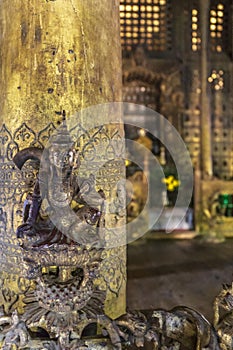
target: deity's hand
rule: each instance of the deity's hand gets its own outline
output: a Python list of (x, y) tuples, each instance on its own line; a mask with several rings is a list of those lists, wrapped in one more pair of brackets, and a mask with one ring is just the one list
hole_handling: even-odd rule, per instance
[(34, 236), (36, 233), (34, 228), (32, 224), (30, 223), (25, 223), (21, 225), (17, 228), (16, 233), (17, 238), (24, 238), (26, 236)]

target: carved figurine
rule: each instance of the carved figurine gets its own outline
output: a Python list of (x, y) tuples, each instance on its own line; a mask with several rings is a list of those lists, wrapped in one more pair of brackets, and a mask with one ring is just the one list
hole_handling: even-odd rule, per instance
[[(96, 320), (97, 315), (103, 314), (103, 304), (105, 297), (105, 292), (99, 291), (93, 282), (98, 275), (99, 266), (102, 260), (101, 256), (103, 251), (104, 237), (101, 230), (104, 226), (105, 194), (101, 191), (95, 191), (95, 179), (92, 174), (86, 179), (80, 179), (74, 173), (78, 163), (76, 152), (72, 148), (73, 144), (65, 124), (53, 139), (48, 151), (33, 147), (22, 150), (13, 159), (20, 170), (28, 159), (36, 160), (40, 168), (34, 187), (33, 192), (28, 194), (24, 203), (23, 218), (23, 224), (18, 227), (16, 234), (21, 246), (24, 259), (28, 272), (27, 277), (35, 282), (35, 288), (26, 291), (24, 301), (25, 311), (18, 324), (24, 325), (23, 329), (30, 329), (38, 327), (46, 331), (51, 339), (57, 339), (56, 344), (62, 349), (74, 349), (77, 344), (81, 344), (80, 338), (83, 330), (88, 324)], [(8, 330), (4, 341), (6, 345), (15, 338), (15, 333), (19, 338), (19, 349), (22, 345), (21, 333), (16, 333), (16, 324), (8, 320), (13, 326)], [(62, 216), (67, 210), (67, 220), (71, 219), (68, 227), (64, 226), (57, 227), (53, 215)], [(12, 315), (12, 320), (17, 316)], [(75, 206), (73, 211), (71, 205)]]
[[(220, 343), (215, 330), (204, 317), (195, 311), (185, 307), (178, 307), (169, 312), (162, 310), (150, 311), (146, 313), (138, 312), (130, 312), (115, 320), (110, 319), (104, 312), (105, 292), (97, 288), (96, 283), (104, 249), (105, 203), (105, 196), (102, 190), (95, 190), (95, 177), (91, 174), (85, 179), (80, 179), (75, 172), (78, 168), (78, 160), (65, 123), (46, 152), (38, 148), (30, 148), (20, 151), (14, 158), (15, 164), (21, 169), (28, 159), (35, 159), (40, 165), (40, 170), (32, 193), (29, 193), (24, 204), (23, 223), (18, 228), (16, 233), (21, 247), (28, 279), (33, 279), (33, 284), (24, 291), (24, 312), (20, 316), (16, 311), (9, 316), (2, 311), (0, 319), (2, 350), (18, 349), (35, 350), (45, 349), (50, 350), (60, 350), (109, 349), (116, 350), (146, 348), (150, 342), (153, 349), (174, 350), (232, 350), (232, 327), (228, 327), (228, 320), (232, 320), (232, 289), (228, 288), (220, 296), (216, 303), (218, 307), (220, 301), (226, 301), (228, 314), (220, 323), (217, 310), (216, 328), (222, 339)], [(119, 184), (117, 188), (117, 198), (114, 204), (116, 215), (120, 216), (125, 204), (124, 184)], [(104, 338), (98, 342), (98, 334), (100, 330)]]
[[(53, 139), (50, 148), (43, 153), (43, 150), (38, 148), (28, 148), (21, 151), (14, 157), (15, 164), (21, 169), (27, 160), (32, 159), (37, 160), (39, 165), (43, 161), (32, 195), (28, 194), (28, 199), (24, 206), (24, 223), (18, 228), (16, 233), (18, 238), (27, 238), (31, 241), (33, 246), (40, 246), (51, 243), (73, 241), (82, 244), (103, 242), (104, 237), (100, 236), (100, 227), (104, 220), (102, 214), (104, 210), (105, 197), (103, 191), (99, 190), (98, 193), (95, 189), (95, 179), (93, 173), (86, 179), (81, 179), (72, 172), (74, 168), (77, 168), (77, 159), (75, 162), (75, 153), (72, 147), (72, 141), (65, 125)], [(47, 201), (47, 210), (52, 218), (56, 217), (59, 219), (66, 214), (64, 224), (58, 220), (59, 226), (56, 221), (42, 218), (40, 214), (41, 206), (43, 201)], [(73, 200), (76, 204), (74, 211), (69, 210)]]

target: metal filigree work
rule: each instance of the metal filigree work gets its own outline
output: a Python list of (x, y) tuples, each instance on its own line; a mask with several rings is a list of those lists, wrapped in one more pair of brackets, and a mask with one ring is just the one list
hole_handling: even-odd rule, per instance
[[(20, 277), (27, 277), (28, 270), (22, 262), (22, 255), (15, 233), (17, 228), (21, 223), (23, 212), (23, 205), (32, 191), (36, 181), (38, 161), (28, 159), (19, 171), (12, 160), (17, 153), (23, 149), (33, 147), (42, 151), (44, 144), (49, 140), (55, 129), (53, 122), (49, 124), (44, 129), (37, 132), (33, 130), (24, 122), (18, 129), (13, 132), (10, 131), (5, 124), (1, 127), (0, 182), (0, 226), (1, 270), (14, 274), (16, 279), (23, 279)], [(71, 133), (72, 138), (80, 140), (75, 146), (79, 149), (83, 150), (79, 155), (81, 162), (85, 161), (85, 169), (79, 168), (79, 173), (84, 185), (84, 181), (92, 186), (92, 182), (91, 174), (95, 172), (96, 178), (96, 184), (98, 189), (104, 188), (105, 194), (110, 197), (115, 188), (116, 184), (122, 177), (122, 161), (113, 161), (116, 157), (122, 154), (122, 149), (117, 150), (116, 145), (118, 140), (122, 138), (116, 126), (112, 127), (110, 132), (108, 126), (103, 126), (90, 130), (86, 130), (79, 124), (72, 128)], [(119, 278), (118, 271), (121, 271), (120, 279), (122, 279), (121, 285), (125, 284), (126, 276), (124, 265), (125, 255), (124, 249), (120, 248), (116, 251), (109, 249), (107, 254), (105, 254), (106, 262), (102, 260), (100, 269), (103, 270), (103, 275), (109, 268), (112, 272), (106, 277), (101, 275), (98, 280), (98, 284), (102, 290), (107, 290), (110, 300), (112, 294), (115, 298), (119, 293), (120, 288), (118, 282)], [(98, 147), (101, 142), (105, 144), (106, 154), (95, 153), (90, 162), (88, 157), (92, 154), (92, 150)], [(9, 277), (2, 271), (2, 280), (7, 289), (7, 281)], [(105, 164), (100, 168), (98, 161), (105, 159)], [(79, 211), (79, 216), (82, 216), (83, 209)], [(6, 304), (5, 297), (0, 299)], [(73, 210), (81, 209), (79, 205)], [(110, 262), (114, 260), (114, 267)], [(111, 218), (115, 220), (114, 213)], [(109, 180), (103, 182), (103, 179)], [(42, 206), (41, 211), (45, 208)], [(21, 294), (17, 287), (17, 291)], [(5, 208), (7, 204), (7, 211)]]
[[(102, 314), (91, 318), (83, 317), (79, 321), (77, 326), (73, 332), (68, 332), (66, 328), (66, 320), (59, 334), (55, 332), (53, 340), (40, 341), (41, 346), (49, 346), (43, 348), (50, 349), (94, 349), (96, 348), (88, 345), (98, 342), (99, 346), (103, 346), (103, 348), (117, 350), (143, 348), (143, 349), (186, 350), (213, 350), (230, 349), (233, 347), (222, 347), (219, 343), (218, 335), (214, 329), (202, 315), (191, 309), (184, 307), (174, 308), (171, 312), (160, 310), (145, 313), (139, 312), (129, 313), (114, 321)], [(0, 319), (0, 325), (10, 325), (4, 339), (3, 349), (11, 349), (8, 344), (13, 344), (13, 338), (18, 349), (30, 349), (34, 341), (29, 332), (25, 321), (21, 320), (15, 312), (11, 318), (2, 316)], [(103, 339), (98, 340), (97, 333), (91, 339), (86, 338), (85, 333), (85, 328), (94, 323), (98, 324), (102, 334)], [(59, 327), (57, 323), (54, 329)], [(40, 347), (35, 348), (40, 350)]]
[(223, 285), (222, 290), (216, 298), (214, 304), (214, 325), (216, 329), (221, 340), (221, 349), (225, 350), (229, 350), (233, 348), (233, 283), (230, 285)]
[[(21, 214), (23, 221), (17, 228), (15, 240), (23, 260), (22, 267), (28, 279), (15, 277), (11, 282), (17, 285), (17, 293), (4, 287), (5, 280), (3, 278), (1, 293), (6, 305), (1, 310), (0, 319), (1, 335), (0, 340), (2, 349), (46, 349), (50, 350), (83, 349), (109, 349), (118, 350), (142, 348), (146, 349), (181, 350), (232, 350), (232, 320), (233, 298), (232, 286), (225, 286), (215, 302), (215, 320), (214, 327), (199, 313), (187, 307), (177, 307), (170, 311), (158, 310), (147, 312), (130, 312), (114, 320), (105, 315), (104, 306), (107, 288), (118, 297), (124, 280), (124, 268), (116, 249), (107, 250), (105, 245), (109, 235), (105, 229), (106, 195), (99, 185), (96, 190), (94, 178), (90, 170), (86, 177), (76, 177), (80, 167), (79, 154), (76, 150), (65, 123), (60, 132), (53, 138), (50, 147), (43, 151), (35, 139), (37, 137), (24, 125), (18, 132), (16, 138), (30, 141), (29, 147), (17, 152), (11, 161), (22, 171), (29, 160), (35, 162), (30, 164), (33, 175), (29, 179), (34, 191), (27, 192), (25, 187), (24, 205)], [(122, 189), (117, 188), (117, 196), (110, 210), (114, 213), (114, 220), (121, 220), (121, 211), (124, 206)], [(3, 236), (7, 226), (7, 213), (3, 206), (0, 211), (0, 231)], [(105, 130), (101, 129), (100, 133), (92, 136), (87, 147), (95, 149), (100, 137), (105, 137)], [(112, 176), (116, 176), (115, 168), (111, 166), (111, 156), (110, 161), (101, 171), (112, 171)], [(99, 273), (103, 259), (105, 272), (100, 279)], [(23, 308), (18, 312), (15, 306), (22, 300)], [(114, 284), (116, 267), (120, 277)], [(56, 214), (63, 220), (56, 226)], [(223, 308), (227, 312), (221, 316), (219, 310)], [(66, 212), (67, 204), (72, 210)], [(40, 165), (39, 174), (35, 169)], [(43, 157), (47, 161), (41, 164)], [(13, 259), (12, 266), (17, 263)]]
[[(16, 320), (17, 316), (13, 311), (11, 320), (6, 320), (11, 326), (5, 338), (3, 348), (10, 346), (12, 338), (17, 338), (19, 348), (25, 345), (25, 334), (21, 336), (18, 329), (23, 323), (23, 330), (39, 327), (47, 332), (51, 339), (57, 337), (62, 348), (70, 348), (70, 332), (81, 322), (79, 338), (86, 323), (103, 313), (103, 305), (105, 297), (105, 293), (97, 289), (94, 285), (94, 280), (97, 276), (103, 250), (102, 244), (104, 239), (101, 235), (101, 229), (104, 225), (104, 193), (100, 190), (96, 193), (93, 180), (91, 176), (79, 184), (71, 170), (76, 166), (75, 155), (72, 149), (72, 141), (65, 125), (54, 139), (48, 154), (49, 166), (41, 171), (35, 182), (33, 193), (28, 195), (24, 203), (23, 222), (16, 230), (16, 235), (22, 250), (24, 265), (27, 270), (27, 278), (34, 281), (35, 286), (25, 291), (24, 305), (24, 313), (21, 319)], [(65, 209), (64, 200), (77, 203), (74, 210), (76, 217), (76, 222), (68, 228), (68, 235), (64, 234), (51, 220), (47, 212), (55, 211), (60, 216)], [(42, 149), (34, 147), (29, 147), (17, 153), (13, 160), (20, 170), (28, 159), (36, 160), (40, 165), (42, 154)], [(47, 183), (46, 191), (42, 194), (40, 187)], [(47, 208), (43, 209), (43, 202), (47, 202)], [(1, 322), (6, 322), (4, 317)]]
[[(13, 158), (21, 148), (36, 146), (42, 148), (43, 146), (42, 142), (50, 137), (51, 133), (56, 129), (52, 122), (44, 129), (37, 133), (35, 133), (25, 122), (12, 133), (4, 123), (0, 130), (0, 201), (0, 228), (1, 269), (20, 276), (26, 276), (22, 268), (22, 262), (20, 250), (14, 233), (18, 225), (20, 224), (22, 215), (22, 204), (31, 188), (35, 184), (36, 176), (34, 162), (27, 162), (23, 167), (21, 171), (17, 169), (13, 161)], [(9, 206), (10, 202), (12, 205), (11, 210), (5, 210), (6, 206)], [(12, 259), (8, 259), (10, 255)]]

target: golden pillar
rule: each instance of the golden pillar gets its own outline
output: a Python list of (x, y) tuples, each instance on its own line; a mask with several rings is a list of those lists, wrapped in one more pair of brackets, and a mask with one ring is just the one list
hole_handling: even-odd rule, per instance
[[(119, 18), (119, 2), (115, 0), (33, 0), (29, 1), (23, 0), (2, 0), (0, 4), (0, 59), (1, 65), (0, 104), (0, 167), (1, 175), (0, 206), (0, 237), (2, 274), (0, 300), (6, 313), (18, 308), (21, 312), (21, 300), (30, 283), (23, 278), (22, 258), (15, 234), (16, 227), (22, 222), (22, 206), (33, 180), (33, 172), (29, 165), (21, 172), (17, 170), (12, 161), (13, 157), (18, 151), (30, 146), (43, 147), (52, 133), (62, 121), (61, 111), (65, 109), (68, 120), (75, 112), (97, 104), (121, 100), (121, 56)], [(125, 311), (125, 248), (113, 249), (106, 251), (100, 281), (107, 290), (105, 305), (107, 314), (115, 318)], [(117, 179), (112, 177), (100, 180), (109, 189), (101, 188), (108, 193), (113, 192)], [(107, 123), (109, 119), (108, 112), (98, 113), (99, 120), (94, 125)], [(82, 120), (87, 114), (81, 114), (79, 122), (91, 128), (92, 120)], [(106, 130), (110, 140), (116, 126), (108, 126)], [(119, 169), (119, 161), (116, 165), (113, 159), (110, 170)], [(114, 116), (116, 123), (121, 122), (120, 113)], [(119, 138), (123, 136), (122, 128), (118, 127)], [(124, 175), (124, 168), (120, 167), (120, 173)], [(105, 176), (108, 177), (108, 172), (104, 171)]]
[(212, 166), (212, 161), (211, 138), (211, 117), (208, 92), (208, 39), (209, 17), (209, 0), (203, 1), (200, 0), (200, 12), (201, 34), (201, 61), (200, 65), (201, 77), (201, 167), (203, 174), (204, 178), (212, 177), (213, 173)]

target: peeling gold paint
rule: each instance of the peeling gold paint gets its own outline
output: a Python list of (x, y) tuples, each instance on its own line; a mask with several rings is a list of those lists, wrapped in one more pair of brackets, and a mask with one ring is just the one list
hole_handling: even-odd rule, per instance
[[(118, 3), (114, 0), (69, 0), (59, 0), (55, 1), (35, 0), (28, 1), (22, 0), (2, 0), (0, 4), (0, 62), (1, 66), (0, 73), (0, 127), (4, 122), (8, 125), (12, 133), (24, 122), (37, 132), (47, 126), (50, 121), (57, 125), (61, 118), (56, 112), (65, 110), (68, 117), (83, 108), (102, 103), (121, 100), (121, 60), (120, 33), (118, 15)], [(111, 294), (107, 295), (106, 311), (113, 317), (119, 316), (125, 310), (125, 284), (124, 282), (118, 296)], [(108, 116), (103, 114), (100, 124), (108, 121)], [(125, 253), (122, 249), (122, 259), (125, 259)]]

